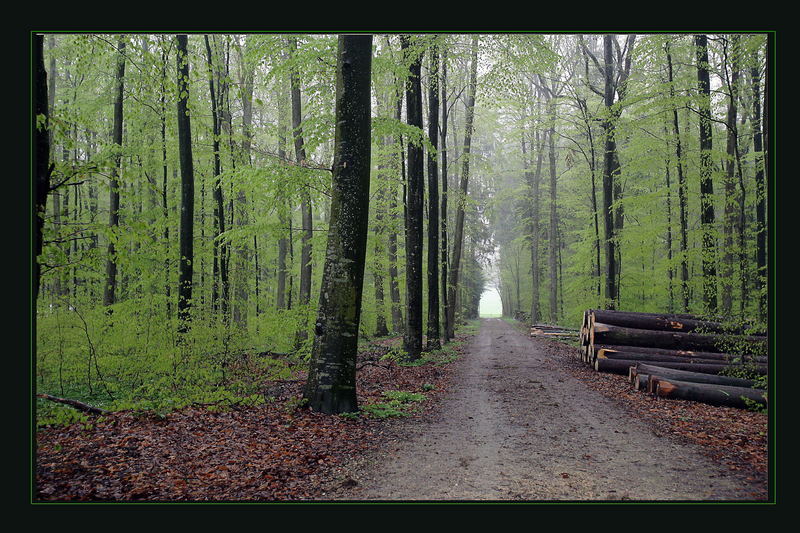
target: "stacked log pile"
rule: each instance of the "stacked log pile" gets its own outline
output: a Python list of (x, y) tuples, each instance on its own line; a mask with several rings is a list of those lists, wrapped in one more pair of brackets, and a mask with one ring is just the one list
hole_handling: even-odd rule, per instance
[(727, 376), (734, 370), (745, 370), (752, 375), (767, 376), (767, 340), (765, 332), (752, 333), (744, 328), (733, 328), (725, 324), (686, 314), (665, 314), (602, 310), (586, 310), (579, 335), (581, 360), (596, 371), (627, 375), (634, 388), (660, 397), (686, 399), (717, 405), (747, 407), (752, 402), (765, 404), (764, 391), (755, 389), (756, 381)]

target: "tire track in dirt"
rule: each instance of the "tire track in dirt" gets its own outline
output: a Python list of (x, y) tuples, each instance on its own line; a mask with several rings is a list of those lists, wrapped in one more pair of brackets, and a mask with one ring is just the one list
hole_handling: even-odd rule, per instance
[(538, 345), (501, 319), (482, 319), (480, 332), (470, 342), (454, 371), (452, 390), (443, 398), (436, 414), (425, 419), (399, 422), (395, 439), (384, 448), (345, 469), (349, 481), (326, 494), (325, 500), (469, 500), (546, 500), (550, 501), (621, 500), (677, 500), (682, 501), (747, 500), (749, 489), (744, 482), (722, 466), (713, 463), (696, 448), (656, 436), (643, 422), (631, 418), (618, 406), (567, 373)]

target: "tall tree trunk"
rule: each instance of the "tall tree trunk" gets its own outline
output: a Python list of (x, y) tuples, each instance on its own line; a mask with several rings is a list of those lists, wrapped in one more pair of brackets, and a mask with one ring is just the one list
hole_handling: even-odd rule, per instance
[(531, 260), (532, 290), (531, 313), (531, 324), (537, 324), (540, 320), (540, 298), (539, 289), (541, 281), (540, 276), (539, 255), (540, 233), (540, 216), (539, 193), (544, 150), (543, 150), (545, 139), (540, 139), (540, 134), (538, 128), (534, 132), (534, 149), (537, 155), (535, 170), (531, 177), (531, 181), (529, 185), (531, 192)]
[(441, 142), (441, 164), (442, 168), (441, 175), (442, 188), (441, 203), (441, 260), (440, 271), (443, 329), (443, 339), (445, 343), (449, 341), (448, 312), (449, 305), (447, 285), (448, 253), (447, 225), (448, 207), (448, 181), (447, 138), (449, 114), (447, 95), (447, 49), (445, 46), (442, 51), (441, 103), (442, 113)]
[[(55, 47), (55, 37), (51, 34), (48, 38), (48, 48), (51, 53), (49, 64), (50, 70), (48, 98), (49, 117), (55, 117), (55, 111), (56, 82), (58, 75), (54, 51)], [(55, 189), (52, 192), (53, 199), (52, 208), (54, 231), (56, 240), (60, 240), (61, 228), (61, 192)], [(61, 278), (56, 271), (53, 281), (53, 285), (52, 289), (55, 296), (62, 296)], [(48, 129), (49, 139), (49, 144), (51, 147), (51, 154), (55, 163), (55, 158), (54, 133), (53, 129)]]
[[(312, 275), (311, 252), (312, 254), (311, 242), (313, 235), (312, 207), (309, 189), (306, 185), (301, 192), (302, 240), (299, 297), (299, 304), (306, 307), (310, 301)], [(304, 165), (306, 160), (305, 148), (301, 125), (302, 119), (300, 80), (297, 70), (293, 69), (290, 76), (292, 117), (292, 126), (296, 159), (299, 165)], [(297, 349), (306, 340), (308, 334), (306, 321), (304, 319), (299, 326), (295, 345)], [(297, 47), (297, 41), (296, 37), (289, 37), (289, 44), (290, 57), (296, 55)]]
[[(214, 289), (212, 293), (212, 307), (216, 310), (219, 305), (223, 321), (227, 322), (228, 316), (229, 287), (227, 253), (227, 245), (223, 244), (219, 236), (225, 232), (224, 202), (220, 176), (221, 172), (220, 147), (219, 142), (221, 134), (220, 119), (220, 96), (215, 90), (213, 56), (208, 36), (205, 35), (210, 93), (212, 108), (212, 117), (213, 137), (212, 142), (214, 159), (213, 176), (213, 195), (215, 203), (214, 213), (215, 217), (214, 254)], [(218, 279), (221, 287), (221, 294), (217, 295), (216, 286)]]
[[(735, 208), (739, 200), (736, 189), (736, 154), (737, 136), (736, 125), (738, 110), (737, 106), (738, 96), (738, 48), (736, 44), (738, 36), (734, 36), (731, 62), (730, 66), (731, 74), (728, 80), (729, 100), (727, 114), (727, 147), (726, 175), (724, 183), (725, 199), (723, 234), (723, 253), (721, 273), (722, 289), (722, 302), (721, 311), (725, 317), (732, 313), (733, 295), (735, 246), (734, 239), (737, 224)], [(725, 65), (726, 70), (729, 65)]]
[(438, 163), (437, 165), (439, 126), (438, 120), (439, 114), (439, 98), (438, 89), (439, 63), (438, 52), (435, 45), (431, 49), (428, 102), (429, 106), (428, 123), (428, 134), (434, 153), (428, 153), (428, 189), (429, 193), (428, 210), (428, 306), (427, 329), (427, 350), (435, 350), (441, 347), (440, 337), (439, 308), (439, 246), (438, 242), (439, 224)]
[[(285, 198), (285, 191), (281, 187), (280, 192), (283, 203), (278, 210), (281, 229), (281, 236), (278, 242), (277, 289), (277, 309), (287, 309), (291, 307), (287, 304), (287, 275), (290, 275), (287, 266), (287, 254), (292, 236), (289, 227), (291, 223), (291, 211), (287, 215), (288, 203), (288, 198)], [(278, 158), (281, 164), (287, 159), (285, 148), (286, 144), (286, 117), (287, 105), (284, 87), (280, 87), (278, 98)]]
[[(44, 65), (44, 36), (40, 34), (34, 36), (34, 44), (33, 48), (35, 71), (35, 78), (32, 125), (33, 137), (33, 144), (35, 148), (35, 185), (34, 210), (35, 217), (34, 232), (34, 243), (35, 247), (33, 261), (34, 269), (33, 280), (34, 308), (33, 317), (35, 330), (36, 303), (39, 294), (41, 271), (39, 260), (43, 246), (43, 233), (44, 217), (46, 210), (47, 197), (50, 187), (50, 176), (52, 169), (50, 160), (51, 133), (49, 120), (50, 114), (48, 107), (48, 75)], [(51, 61), (51, 74), (54, 73), (54, 61)]]
[(181, 179), (180, 248), (178, 303), (178, 313), (180, 321), (180, 331), (185, 332), (188, 328), (190, 317), (192, 294), (193, 258), (194, 180), (191, 141), (191, 127), (188, 109), (189, 89), (189, 60), (187, 52), (187, 35), (177, 35), (177, 84), (178, 88), (177, 117)]
[(330, 224), (327, 249), (313, 349), (304, 396), (314, 411), (334, 414), (357, 411), (356, 382), (356, 362), (366, 248), (369, 199), (370, 165), (370, 86), (372, 35), (343, 35), (339, 37), (336, 91), (336, 122)]
[[(407, 316), (404, 343), (408, 357), (413, 360), (419, 358), (422, 350), (423, 321), (422, 268), (423, 246), (424, 188), (424, 156), (421, 143), (409, 142), (408, 147), (406, 240), (406, 310)], [(406, 86), (406, 102), (407, 124), (422, 130), (421, 52), (410, 65), (410, 74)], [(410, 38), (404, 34), (401, 38), (401, 47), (407, 54), (410, 46)]]
[(162, 212), (164, 223), (163, 235), (165, 251), (163, 269), (164, 267), (164, 286), (167, 316), (170, 317), (172, 313), (170, 279), (170, 266), (169, 257), (170, 241), (168, 195), (168, 167), (166, 129), (166, 98), (167, 54), (166, 43), (162, 42), (160, 99), (159, 97), (161, 115), (160, 122), (162, 166), (162, 186), (161, 190)]
[(458, 304), (456, 300), (459, 284), (459, 269), (462, 255), (465, 209), (469, 179), (471, 140), (473, 127), (477, 77), (478, 36), (472, 35), (472, 53), (469, 83), (467, 91), (465, 129), (462, 173), (456, 211), (455, 230), (453, 250), (450, 266), (448, 288), (448, 300), (449, 304), (447, 323), (449, 330), (446, 335), (452, 339), (454, 335), (455, 313)]
[(558, 252), (557, 239), (557, 213), (556, 209), (557, 203), (556, 159), (555, 148), (555, 124), (556, 116), (555, 99), (551, 97), (548, 102), (550, 127), (548, 137), (548, 154), (550, 179), (549, 188), (550, 201), (549, 246), (549, 265), (548, 263), (550, 281), (549, 285), (550, 291), (549, 297), (550, 319), (553, 324), (558, 324), (558, 285), (557, 256)]
[[(680, 273), (682, 305), (684, 313), (689, 311), (689, 283), (688, 260), (687, 256), (688, 250), (687, 225), (687, 191), (686, 180), (683, 169), (682, 146), (680, 133), (678, 107), (673, 105), (673, 128), (676, 141), (675, 148), (678, 179), (679, 219), (680, 227), (680, 240), (681, 268)], [(673, 66), (669, 43), (666, 43), (666, 51), (668, 70), (668, 78), (671, 101), (675, 99), (675, 92), (673, 82)]]
[(702, 236), (702, 261), (704, 312), (710, 315), (717, 313), (716, 247), (714, 233), (715, 216), (714, 211), (713, 170), (712, 151), (713, 145), (711, 125), (710, 100), (710, 90), (707, 37), (703, 35), (695, 35), (696, 53), (700, 119), (700, 158), (701, 162), (700, 177), (701, 220)]
[(606, 108), (607, 118), (602, 121), (604, 132), (604, 151), (603, 200), (606, 275), (605, 292), (605, 303), (604, 308), (615, 309), (619, 298), (617, 282), (617, 235), (615, 227), (614, 188), (618, 167), (616, 157), (616, 147), (612, 108), (614, 104), (615, 85), (613, 76), (614, 70), (614, 65), (612, 41), (615, 37), (611, 35), (604, 35), (604, 103)]
[(753, 65), (750, 72), (753, 97), (752, 105), (753, 109), (753, 139), (756, 162), (756, 219), (757, 223), (756, 236), (756, 251), (758, 302), (758, 308), (759, 316), (762, 321), (766, 319), (767, 312), (766, 283), (766, 240), (767, 236), (766, 213), (766, 199), (767, 187), (764, 169), (764, 150), (762, 134), (760, 90), (759, 57), (757, 49), (753, 54)]
[[(667, 275), (668, 273), (668, 293), (669, 297), (668, 304), (668, 310), (670, 313), (674, 312), (674, 276), (673, 255), (672, 222), (671, 182), (670, 169), (671, 163), (670, 158), (667, 154), (665, 167), (666, 181), (666, 204), (667, 226), (667, 236), (666, 240), (668, 264)], [(669, 130), (665, 123), (664, 131), (666, 138), (669, 139)]]
[[(118, 56), (115, 83), (116, 95), (115, 95), (112, 143), (120, 150), (122, 146), (123, 126), (123, 108), (124, 86), (125, 58), (124, 52), (126, 42), (121, 36), (118, 41)], [(119, 207), (120, 203), (119, 184), (121, 160), (121, 154), (115, 154), (110, 183), (109, 216), (109, 226), (112, 233), (119, 227)], [(115, 295), (117, 283), (117, 262), (115, 244), (115, 239), (111, 238), (108, 243), (106, 269), (106, 279), (103, 302), (104, 306), (109, 306), (115, 303)]]

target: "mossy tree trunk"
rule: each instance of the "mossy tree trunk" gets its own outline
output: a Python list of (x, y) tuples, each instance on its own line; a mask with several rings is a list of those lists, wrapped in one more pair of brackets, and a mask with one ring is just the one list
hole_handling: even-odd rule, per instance
[(370, 89), (372, 37), (368, 35), (343, 35), (339, 37), (336, 88), (336, 122), (330, 222), (313, 351), (304, 395), (310, 409), (331, 414), (358, 411), (355, 385), (356, 361), (363, 281), (366, 254), (369, 199), (371, 146)]

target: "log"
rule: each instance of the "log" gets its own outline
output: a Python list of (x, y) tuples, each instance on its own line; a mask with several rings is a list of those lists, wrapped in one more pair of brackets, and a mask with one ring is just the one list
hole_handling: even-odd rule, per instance
[(37, 397), (49, 400), (55, 402), (67, 405), (81, 411), (97, 415), (106, 415), (112, 412), (96, 407), (92, 406), (76, 400), (52, 396), (48, 394), (38, 393)]
[(635, 372), (655, 376), (683, 381), (712, 384), (735, 386), (752, 388), (757, 381), (729, 376), (719, 375), (683, 370), (664, 367), (657, 365), (645, 364), (641, 363), (635, 367)]
[(630, 328), (595, 322), (590, 332), (590, 343), (678, 349), (699, 349), (711, 352), (724, 353), (726, 344), (736, 343), (744, 353), (757, 355), (766, 355), (767, 347), (767, 337), (732, 335), (707, 335), (696, 333), (684, 333)]
[[(635, 351), (623, 352), (611, 351), (603, 349), (597, 352), (596, 358), (619, 359), (624, 359), (641, 361), (664, 362), (684, 362), (693, 364), (700, 363), (713, 363), (737, 364), (737, 363), (718, 358), (701, 358), (686, 356), (674, 356), (658, 354), (654, 354), (636, 353)], [(635, 350), (635, 348), (630, 349)]]
[(636, 365), (638, 361), (610, 359), (601, 359), (597, 358), (593, 365), (595, 371), (624, 375), (629, 374), (630, 367)]
[(657, 348), (642, 346), (634, 346), (612, 345), (597, 344), (592, 346), (595, 357), (600, 350), (605, 350), (608, 352), (622, 352), (646, 354), (658, 354), (672, 356), (681, 356), (705, 359), (716, 359), (730, 361), (737, 359), (762, 363), (767, 363), (768, 358), (764, 356), (742, 355), (725, 353), (678, 349)]
[[(727, 334), (743, 334), (748, 333), (746, 326), (734, 326), (725, 324), (721, 322), (691, 318), (685, 315), (667, 314), (651, 314), (605, 310), (596, 310), (592, 312), (595, 322), (631, 328), (652, 330), (688, 332)], [(766, 333), (759, 332), (758, 335), (762, 336)]]
[[(670, 362), (659, 362), (656, 366), (667, 368), (697, 372), (709, 374), (718, 374), (722, 371), (737, 366), (735, 365), (711, 363), (692, 363)], [(641, 361), (622, 359), (605, 359), (597, 358), (594, 363), (594, 369), (598, 371), (616, 373), (625, 375), (629, 373), (629, 366), (641, 365)], [(766, 375), (767, 371), (766, 367), (754, 367), (753, 370), (760, 375)]]
[(766, 405), (765, 391), (751, 388), (689, 382), (663, 379), (652, 380), (656, 382), (654, 388), (656, 396), (664, 398), (690, 400), (705, 403), (712, 405), (745, 408), (751, 407), (745, 399), (746, 398), (752, 402), (756, 402), (761, 405)]
[(646, 391), (648, 386), (648, 381), (650, 376), (646, 374), (637, 373), (634, 379), (633, 388), (638, 391)]

